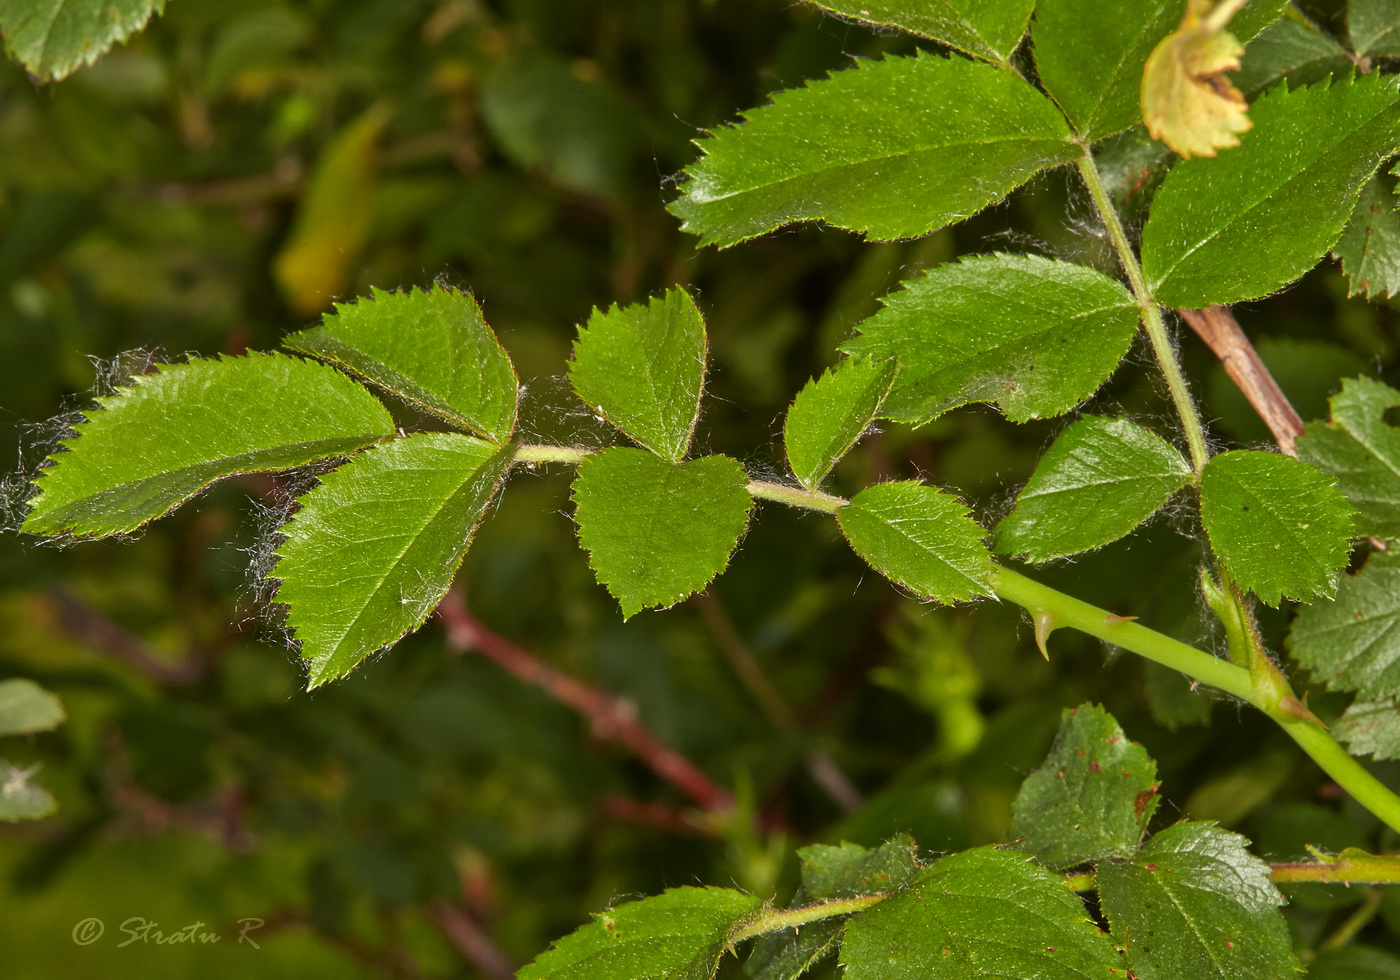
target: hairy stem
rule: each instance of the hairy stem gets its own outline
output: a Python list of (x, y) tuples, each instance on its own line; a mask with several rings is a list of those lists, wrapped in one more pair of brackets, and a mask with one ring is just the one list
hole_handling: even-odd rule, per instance
[(783, 503), (795, 507), (820, 511), (833, 514), (848, 503), (845, 499), (827, 494), (820, 491), (811, 491), (780, 484), (762, 481), (750, 481), (747, 490), (755, 498)]
[(1078, 161), (1079, 170), (1092, 197), (1126, 275), (1138, 306), (1142, 325), (1146, 333), (1180, 419), (1197, 479), (1209, 458), (1203, 427), (1181, 370), (1163, 318), (1161, 308), (1153, 296), (1115, 208), (1104, 186), (1090, 149), (1085, 145)]
[(520, 445), (515, 451), (514, 462), (527, 464), (536, 463), (559, 463), (574, 465), (581, 463), (586, 456), (591, 454), (592, 450), (570, 447), (563, 447), (547, 445)]
[(822, 903), (795, 909), (766, 911), (738, 928), (728, 938), (730, 946), (754, 937), (788, 928), (794, 928), (819, 920), (836, 916), (847, 915), (867, 909), (881, 902), (888, 896), (880, 894)]

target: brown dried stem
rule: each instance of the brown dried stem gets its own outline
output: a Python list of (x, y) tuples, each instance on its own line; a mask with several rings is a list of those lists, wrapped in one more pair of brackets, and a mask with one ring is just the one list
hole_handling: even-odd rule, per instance
[(1297, 456), (1295, 439), (1303, 433), (1303, 422), (1260, 358), (1230, 310), (1223, 306), (1212, 306), (1202, 310), (1182, 309), (1178, 311), (1187, 324), (1207, 345), (1221, 362), (1228, 376), (1239, 388), (1256, 412), (1269, 428), (1281, 452), (1291, 456)]

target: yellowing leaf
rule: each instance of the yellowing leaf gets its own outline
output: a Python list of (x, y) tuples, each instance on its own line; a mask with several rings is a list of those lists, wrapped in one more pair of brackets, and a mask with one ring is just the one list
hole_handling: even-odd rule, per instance
[(1239, 146), (1239, 135), (1251, 129), (1247, 103), (1242, 94), (1224, 78), (1224, 72), (1238, 69), (1244, 48), (1234, 36), (1224, 29), (1225, 18), (1217, 16), (1221, 8), (1239, 6), (1228, 2), (1203, 16), (1204, 0), (1192, 0), (1178, 30), (1164, 39), (1154, 50), (1145, 64), (1141, 94), (1142, 115), (1150, 134), (1187, 159), (1194, 156), (1214, 157), (1218, 150)]
[(373, 107), (346, 127), (325, 150), (314, 171), (299, 206), (291, 236), (275, 259), (275, 278), (293, 312), (305, 315), (321, 312), (347, 286), (347, 269), (368, 236), (372, 209), (378, 136), (389, 115), (382, 106)]

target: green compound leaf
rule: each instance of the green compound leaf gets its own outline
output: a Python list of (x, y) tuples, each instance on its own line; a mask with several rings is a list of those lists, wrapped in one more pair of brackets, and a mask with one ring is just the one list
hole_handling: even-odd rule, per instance
[(1395, 78), (1376, 75), (1291, 90), (1281, 85), (1256, 102), (1250, 112), (1254, 125), (1239, 147), (1212, 158), (1195, 158), (1177, 163), (1157, 193), (1143, 235), (1142, 264), (1157, 299), (1168, 307), (1195, 308), (1259, 298), (1278, 290), (1307, 272), (1335, 245), (1354, 210), (1359, 189), (1400, 142), (1400, 99)]
[[(1104, 3), (1100, 0), (1039, 0), (1032, 30), (1036, 63), (1043, 84), (1079, 131), (1094, 141), (1110, 136), (1141, 121), (1139, 98), (1145, 64), (1150, 53), (1163, 38), (1177, 29), (1186, 11), (1186, 0), (1135, 0), (1131, 3)], [(1244, 43), (1279, 16), (1284, 4), (1278, 0), (1253, 0), (1231, 22), (1230, 31)]]
[(752, 500), (747, 491), (747, 477), (739, 463), (727, 456), (711, 456), (676, 464), (640, 450), (619, 447), (590, 455), (581, 464), (573, 488), (578, 534), (599, 582), (619, 601), (625, 620), (644, 608), (667, 607), (706, 587), (725, 567), (746, 526)]
[(993, 205), (1040, 170), (1073, 160), (1078, 153), (1062, 116), (1046, 98), (1011, 72), (988, 64), (924, 53), (917, 56), (858, 62), (857, 66), (776, 96), (772, 104), (750, 111), (739, 125), (717, 130), (699, 144), (705, 155), (687, 170), (689, 178), (669, 210), (706, 244), (729, 246), (794, 222), (819, 220), (884, 241), (921, 236)]
[(92, 63), (115, 44), (122, 42), (145, 26), (151, 17), (163, 12), (166, 0), (0, 0), (0, 26), (8, 53), (23, 63), (28, 70), (41, 81), (58, 81), (82, 66)]
[(854, 356), (876, 359), (897, 358), (901, 369), (881, 412), (884, 417), (920, 425), (953, 408), (976, 402), (995, 402), (1007, 417), (1017, 422), (1062, 414), (1093, 394), (1114, 370), (1126, 352), (1138, 325), (1138, 312), (1132, 296), (1121, 285), (1089, 267), (1028, 255), (992, 254), (938, 266), (881, 300), (886, 307), (859, 325), (860, 333), (841, 348)]
[(1290, 457), (1260, 451), (1238, 450), (1213, 457), (1204, 470), (1201, 486), (1201, 514), (1212, 548), (1238, 583), (1269, 605), (1277, 606), (1282, 596), (1307, 601), (1315, 597), (1330, 597), (1335, 589), (1339, 571), (1346, 565), (1353, 526), (1352, 509), (1330, 478), (1313, 467)]
[(287, 336), (283, 345), (335, 363), (448, 422), (501, 445), (508, 441), (515, 425), (519, 384), (514, 368), (472, 296), (438, 284), (431, 289), (392, 293), (373, 288), (372, 299), (350, 304), (336, 304), (335, 313), (325, 315), (322, 325)]
[(417, 434), (366, 450), (324, 477), (320, 485), (299, 499), (300, 510), (280, 532), (285, 535), (272, 576), (280, 580), (276, 601), (290, 607), (287, 620), (301, 644), (301, 657), (308, 662), (310, 689), (346, 674), (367, 657), (421, 626), (445, 595), (468, 548), (476, 526), (509, 465), (512, 453), (473, 437), (451, 433)]
[(576, 394), (596, 412), (641, 445), (675, 463), (685, 458), (696, 421), (704, 382), (707, 344), (704, 321), (688, 292), (674, 287), (662, 297), (623, 307), (615, 306), (605, 313), (595, 309), (586, 327), (580, 330), (569, 371)]
[(880, 26), (898, 28), (933, 39), (970, 54), (1004, 64), (1008, 63), (1024, 34), (1035, 0), (811, 0), (815, 5), (860, 22)]
[(1314, 672), (1315, 679), (1331, 689), (1357, 691), (1364, 700), (1400, 696), (1400, 556), (1376, 552), (1358, 574), (1342, 577), (1334, 603), (1315, 603), (1300, 609), (1291, 627), (1287, 644), (1294, 659)]
[(1013, 806), (1011, 838), (1025, 838), (1018, 846), (1035, 855), (1042, 864), (1059, 869), (1109, 857), (1128, 858), (1135, 853), (1158, 802), (1155, 763), (1140, 745), (1127, 739), (1115, 719), (1099, 706), (1088, 704), (1062, 712), (1059, 734), (1044, 764), (1024, 781)]
[(812, 380), (800, 391), (788, 412), (784, 432), (786, 452), (793, 473), (805, 488), (815, 489), (838, 461), (852, 448), (875, 418), (895, 379), (898, 369), (897, 362), (848, 359), (818, 378)]
[(762, 900), (731, 889), (683, 887), (593, 914), (594, 921), (558, 941), (517, 974), (518, 980), (710, 980), (715, 974), (732, 926), (761, 909)]
[(1154, 513), (1192, 478), (1191, 468), (1178, 451), (1159, 436), (1124, 419), (1089, 417), (1077, 421), (1064, 431), (1042, 457), (1033, 476), (1018, 496), (1015, 509), (996, 528), (997, 551), (1010, 555), (1023, 555), (1036, 562), (1093, 549), (1124, 537)]
[(1386, 420), (1387, 411), (1400, 405), (1400, 392), (1377, 381), (1360, 378), (1344, 380), (1342, 392), (1330, 399), (1331, 422), (1309, 422), (1296, 444), (1300, 456), (1336, 478), (1341, 488), (1358, 512), (1356, 520), (1358, 535), (1400, 539), (1400, 430)]
[(1389, 298), (1400, 292), (1400, 209), (1396, 178), (1378, 173), (1363, 188), (1352, 216), (1332, 254), (1341, 264), (1348, 281), (1348, 296), (1361, 295), (1372, 299)]
[(157, 373), (134, 378), (131, 387), (98, 401), (101, 410), (89, 412), (65, 447), (37, 477), (39, 492), (21, 529), (34, 534), (94, 537), (131, 532), (187, 501), (215, 481), (234, 474), (280, 470), (351, 452), (394, 432), (393, 420), (382, 404), (360, 385), (330, 367), (275, 353), (158, 366)]
[[(797, 851), (801, 863), (802, 886), (792, 902), (792, 908), (817, 902), (899, 891), (907, 885), (919, 868), (914, 841), (900, 836), (873, 850), (843, 841), (839, 846), (813, 845)], [(846, 925), (847, 917), (834, 917), (805, 924), (799, 929), (786, 929), (760, 937), (745, 964), (745, 972), (755, 980), (795, 980), (817, 963), (835, 951)]]
[(1371, 755), (1378, 761), (1400, 758), (1400, 707), (1393, 698), (1371, 701), (1358, 701), (1349, 706), (1340, 719), (1331, 726), (1331, 733), (1339, 740), (1346, 744), (1350, 753), (1359, 756)]
[(1373, 57), (1381, 56), (1400, 57), (1400, 0), (1349, 0), (1348, 18), (1349, 32), (1353, 47), (1357, 54)]
[(1112, 977), (1120, 959), (1113, 946), (1088, 918), (1082, 903), (1058, 875), (1032, 863), (1026, 854), (983, 847), (948, 856), (920, 871), (907, 889), (849, 920), (840, 958), (848, 980), (964, 980), (968, 978), (1035, 978), (1039, 980), (1083, 980)]
[(921, 596), (946, 604), (992, 593), (986, 581), (991, 567), (981, 528), (970, 517), (968, 509), (953, 495), (914, 481), (881, 483), (864, 489), (836, 513), (839, 525), (854, 550), (881, 574)]
[(0, 736), (32, 733), (54, 729), (65, 720), (65, 713), (59, 698), (28, 679), (17, 678), (0, 682)]
[(1126, 952), (1126, 967), (1141, 980), (1280, 980), (1302, 970), (1293, 953), (1287, 926), (1278, 906), (1284, 901), (1270, 879), (1270, 866), (1249, 853), (1246, 839), (1209, 823), (1183, 821), (1155, 835), (1131, 862), (1103, 862), (1097, 871), (1101, 907), (1112, 928), (1114, 937)]
[(30, 768), (22, 769), (0, 759), (0, 821), (7, 822), (38, 819), (48, 816), (57, 810), (57, 803), (49, 791), (30, 782), (34, 770)]

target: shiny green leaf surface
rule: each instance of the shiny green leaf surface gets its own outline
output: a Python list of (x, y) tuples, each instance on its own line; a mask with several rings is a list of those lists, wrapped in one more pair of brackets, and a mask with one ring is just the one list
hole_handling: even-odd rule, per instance
[(1124, 419), (1111, 419), (1089, 416), (1074, 423), (1061, 434), (1042, 457), (1032, 477), (1018, 497), (1015, 509), (996, 528), (996, 546), (1000, 552), (1040, 561), (1090, 550), (1124, 537), (1154, 513), (1192, 478), (1192, 470), (1179, 451), (1154, 433)]
[(849, 18), (873, 25), (898, 28), (942, 42), (967, 53), (1002, 63), (1008, 63), (1025, 31), (1035, 0), (811, 0), (818, 6)]
[(818, 220), (883, 241), (916, 237), (965, 218), (993, 204), (1041, 170), (1073, 160), (1077, 151), (1062, 117), (1048, 100), (1014, 73), (988, 64), (926, 54), (864, 62), (801, 88), (779, 93), (771, 104), (749, 111), (738, 125), (716, 130), (698, 144), (705, 155), (686, 170), (688, 178), (670, 209), (704, 244), (728, 246), (795, 222)]
[(1209, 823), (1182, 821), (1155, 835), (1130, 862), (1102, 862), (1097, 871), (1101, 907), (1125, 955), (1125, 966), (1142, 980), (1282, 980), (1301, 971), (1280, 909), (1283, 899), (1269, 878), (1270, 866), (1249, 853), (1246, 839)]
[(594, 914), (591, 923), (556, 941), (552, 947), (516, 974), (518, 980), (709, 980), (714, 976), (732, 925), (761, 908), (762, 899), (731, 889), (682, 887)]
[(198, 360), (176, 365), (159, 365), (155, 373), (136, 377), (116, 395), (98, 400), (99, 409), (90, 413), (38, 477), (39, 492), (22, 527), (31, 534), (96, 537), (131, 532), (188, 500), (215, 481), (234, 474), (282, 470), (354, 451), (394, 432), (393, 420), (380, 402), (361, 386), (332, 368), (289, 356), (256, 354), (243, 357)]
[(1316, 680), (1331, 689), (1356, 691), (1366, 700), (1400, 696), (1400, 557), (1377, 552), (1357, 574), (1342, 577), (1334, 602), (1314, 603), (1299, 610), (1288, 636), (1288, 647), (1294, 659), (1312, 670)]
[(884, 308), (858, 326), (859, 334), (842, 346), (852, 356), (899, 359), (900, 371), (880, 413), (885, 417), (920, 425), (956, 407), (977, 402), (993, 402), (1015, 422), (1062, 414), (1093, 394), (1116, 368), (1137, 330), (1137, 310), (1131, 295), (1119, 284), (1089, 267), (1034, 256), (994, 254), (937, 266), (883, 299)]
[(1205, 468), (1201, 485), (1201, 516), (1212, 548), (1239, 584), (1272, 606), (1285, 597), (1303, 600), (1333, 595), (1340, 570), (1346, 565), (1353, 525), (1351, 506), (1329, 477), (1297, 459), (1261, 451), (1237, 450), (1213, 457)]
[(1109, 977), (1120, 956), (1087, 916), (1083, 904), (1058, 875), (1034, 864), (1025, 854), (985, 846), (945, 857), (920, 871), (906, 890), (849, 920), (840, 960), (848, 980), (961, 980), (979, 977), (1036, 978), (1040, 980), (1084, 980)]
[(947, 603), (990, 594), (986, 579), (991, 566), (980, 527), (973, 521), (967, 508), (953, 495), (914, 481), (880, 483), (863, 490), (836, 513), (840, 526), (854, 550), (882, 575), (923, 597)]
[(430, 289), (394, 293), (373, 289), (370, 297), (353, 304), (337, 304), (335, 312), (326, 315), (321, 326), (295, 333), (284, 339), (284, 346), (337, 364), (450, 423), (501, 445), (508, 441), (515, 425), (518, 385), (514, 368), (471, 295), (441, 285)]
[(115, 44), (122, 42), (146, 25), (150, 18), (164, 11), (166, 0), (0, 0), (0, 29), (4, 35), (7, 52), (22, 62), (29, 72), (43, 82), (62, 79), (80, 67), (92, 63)]
[(752, 499), (746, 490), (747, 476), (736, 461), (726, 456), (711, 456), (674, 464), (644, 451), (618, 447), (588, 456), (581, 465), (572, 490), (578, 533), (599, 582), (619, 601), (625, 619), (646, 608), (671, 606), (703, 588), (724, 569), (745, 528)]
[(580, 329), (569, 371), (576, 394), (598, 414), (640, 444), (674, 463), (685, 457), (698, 414), (704, 381), (707, 344), (703, 318), (687, 291), (678, 288), (643, 303), (595, 311), (585, 327)]
[(308, 669), (309, 688), (343, 676), (369, 656), (421, 626), (447, 592), (470, 543), (475, 528), (509, 464), (511, 452), (470, 436), (443, 433), (414, 435), (370, 449), (325, 476), (320, 485), (299, 499), (300, 509), (281, 531), (286, 540), (277, 548), (278, 562), (272, 574), (280, 582), (275, 600), (289, 607), (287, 622), (294, 631)]
[(784, 430), (785, 449), (792, 471), (802, 485), (809, 489), (816, 488), (835, 464), (852, 448), (875, 418), (896, 377), (898, 362), (848, 359), (818, 378), (809, 381), (797, 395), (787, 415)]
[(1307, 272), (1335, 245), (1354, 210), (1358, 191), (1383, 159), (1400, 146), (1400, 97), (1394, 77), (1371, 76), (1292, 90), (1280, 86), (1256, 102), (1249, 111), (1254, 124), (1239, 147), (1214, 157), (1185, 160), (1174, 167), (1158, 192), (1143, 234), (1142, 265), (1156, 297), (1166, 306), (1194, 308), (1260, 298), (1278, 290)]
[(1357, 511), (1356, 534), (1386, 538), (1400, 538), (1400, 431), (1386, 420), (1390, 410), (1400, 405), (1400, 392), (1380, 382), (1364, 378), (1344, 380), (1342, 391), (1330, 399), (1331, 420), (1309, 422), (1297, 443), (1300, 456), (1336, 478), (1340, 487)]
[(1041, 767), (1027, 777), (1015, 799), (1010, 836), (1045, 865), (1059, 869), (1109, 857), (1129, 858), (1136, 850), (1158, 803), (1156, 765), (1142, 746), (1128, 740), (1115, 719), (1099, 706), (1087, 704), (1062, 712), (1059, 734), (1049, 755)]

